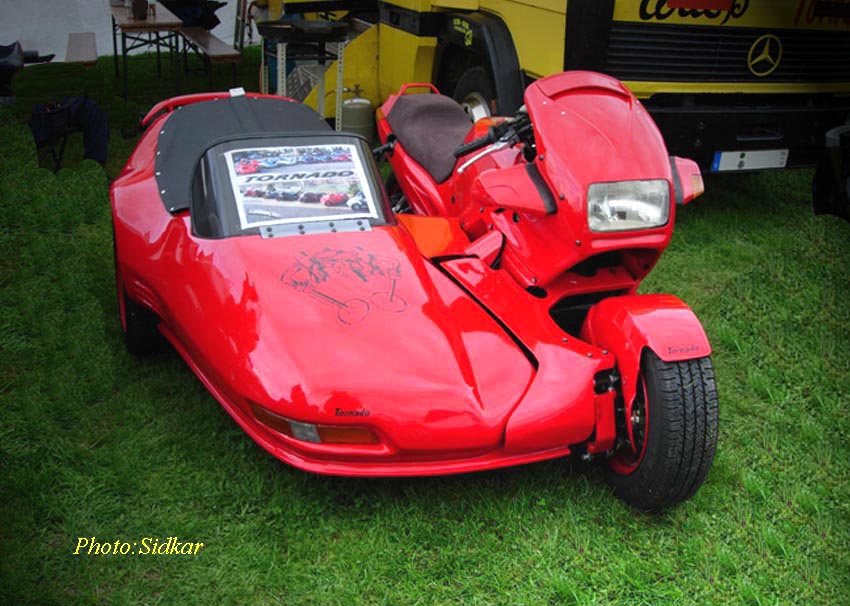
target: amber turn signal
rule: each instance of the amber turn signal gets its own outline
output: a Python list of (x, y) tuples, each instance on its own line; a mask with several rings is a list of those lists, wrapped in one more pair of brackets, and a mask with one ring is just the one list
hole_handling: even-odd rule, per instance
[(271, 429), (291, 438), (310, 443), (337, 444), (377, 444), (381, 441), (374, 432), (367, 428), (358, 426), (338, 425), (327, 425), (307, 423), (291, 420), (252, 402), (251, 407), (256, 419)]

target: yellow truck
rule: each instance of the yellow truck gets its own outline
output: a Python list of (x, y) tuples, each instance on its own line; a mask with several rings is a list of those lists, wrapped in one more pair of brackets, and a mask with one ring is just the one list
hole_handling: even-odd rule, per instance
[[(522, 91), (531, 80), (563, 70), (584, 69), (604, 72), (621, 79), (653, 114), (672, 154), (694, 158), (705, 171), (747, 171), (818, 165), (827, 143), (844, 149), (850, 136), (843, 126), (850, 116), (850, 4), (845, 0), (492, 0), (285, 1), (285, 12), (347, 11), (372, 25), (346, 51), (346, 86), (358, 83), (377, 104), (407, 81), (428, 81), (463, 103), (473, 116), (513, 113), (522, 102)], [(824, 169), (821, 190), (824, 205), (836, 195), (823, 197), (830, 182), (837, 188), (847, 175), (835, 175)], [(833, 151), (832, 165), (846, 173), (847, 163)], [(349, 52), (361, 67), (350, 69)]]

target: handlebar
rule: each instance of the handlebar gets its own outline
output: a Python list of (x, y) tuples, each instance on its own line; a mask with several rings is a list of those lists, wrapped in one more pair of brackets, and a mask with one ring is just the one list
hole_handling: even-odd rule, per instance
[(516, 138), (530, 144), (530, 138), (532, 131), (532, 125), (528, 118), (527, 114), (522, 111), (516, 117), (505, 121), (490, 127), (486, 135), (459, 146), (454, 150), (453, 155), (458, 158), (481, 149), (489, 145), (497, 143), (500, 141), (508, 141)]
[(487, 135), (471, 141), (456, 148), (453, 153), (456, 159), (463, 156), (483, 148), (498, 141), (506, 130), (503, 126), (508, 122), (502, 124), (489, 127)]
[(495, 142), (495, 139), (491, 139), (492, 127), (486, 136), (473, 140), (456, 148), (453, 153), (456, 159), (463, 156), (483, 148)]

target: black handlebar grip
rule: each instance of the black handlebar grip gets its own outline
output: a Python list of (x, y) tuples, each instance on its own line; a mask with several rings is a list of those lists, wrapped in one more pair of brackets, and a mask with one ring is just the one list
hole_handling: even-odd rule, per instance
[(492, 142), (489, 133), (488, 135), (471, 141), (456, 148), (453, 153), (456, 158), (459, 158), (472, 152), (476, 151), (485, 147)]

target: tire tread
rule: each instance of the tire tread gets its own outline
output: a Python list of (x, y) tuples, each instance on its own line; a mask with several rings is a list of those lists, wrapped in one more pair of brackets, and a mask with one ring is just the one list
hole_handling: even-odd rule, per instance
[[(710, 357), (674, 362), (664, 362), (650, 351), (646, 351), (642, 363), (642, 371), (650, 394), (648, 440), (646, 453), (639, 467), (629, 475), (619, 475), (610, 470), (608, 477), (617, 495), (638, 508), (648, 510), (661, 510), (691, 498), (706, 479), (715, 454), (718, 429), (718, 399), (712, 363)], [(657, 426), (660, 422), (662, 429), (660, 433)]]

